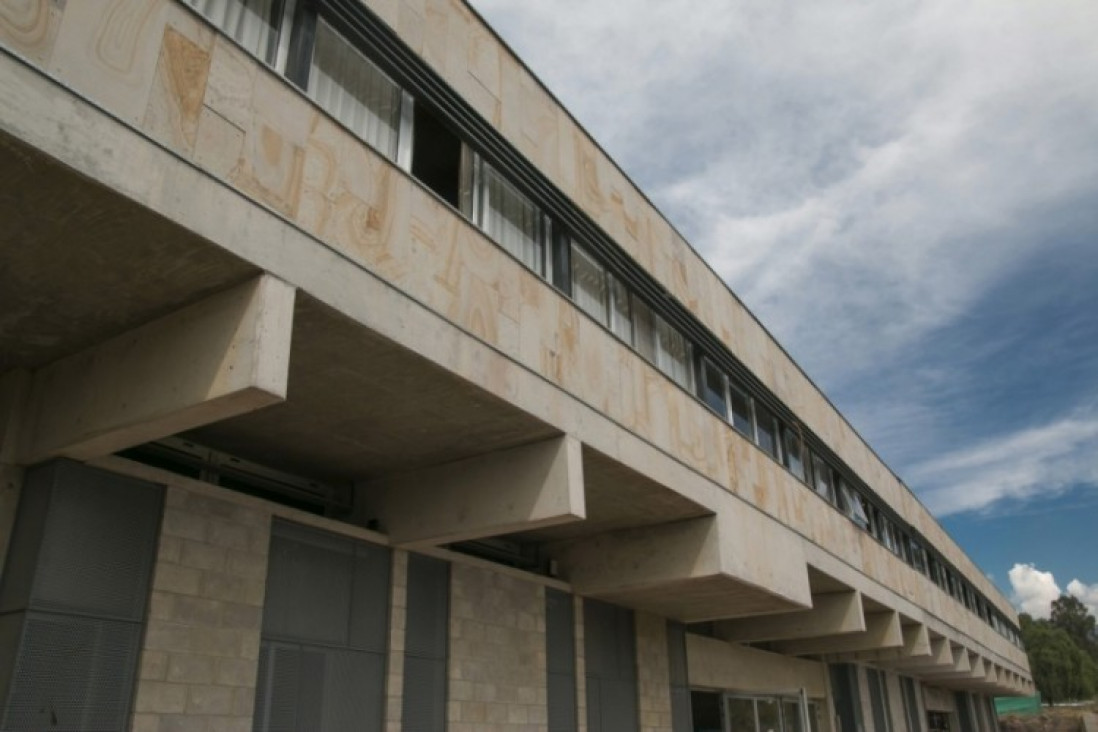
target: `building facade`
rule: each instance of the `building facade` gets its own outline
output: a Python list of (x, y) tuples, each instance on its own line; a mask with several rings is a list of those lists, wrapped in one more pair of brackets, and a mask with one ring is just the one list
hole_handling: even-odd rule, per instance
[(0, 386), (0, 730), (550, 730), (986, 732), (997, 729), (990, 696), (1033, 693), (1014, 609), (686, 242), (473, 11), (459, 0), (0, 0)]

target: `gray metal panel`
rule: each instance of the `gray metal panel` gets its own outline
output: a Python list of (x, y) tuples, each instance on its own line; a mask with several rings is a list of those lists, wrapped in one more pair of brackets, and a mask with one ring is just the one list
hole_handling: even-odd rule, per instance
[(52, 614), (31, 613), (27, 616), (1, 729), (24, 732), (47, 731), (53, 732), (120, 731), (127, 728), (134, 677), (141, 636), (141, 626), (135, 623), (70, 617)]
[(548, 679), (547, 693), (548, 725), (549, 732), (571, 732), (577, 728), (577, 712), (574, 603), (572, 595), (550, 588), (546, 588), (546, 651)]
[(279, 522), (280, 530), (272, 533), (263, 624), (264, 635), (287, 639), (344, 645), (347, 640), (349, 625), (353, 558), (351, 541), (345, 540), (289, 531)]
[(888, 732), (890, 728), (888, 722), (887, 700), (883, 686), (883, 678), (877, 670), (867, 667), (865, 671), (867, 676), (867, 684), (869, 692), (875, 732)]
[(407, 732), (443, 732), (446, 728), (447, 665), (445, 660), (418, 657), (406, 655), (405, 660), (402, 708), (402, 731)]
[(590, 732), (632, 732), (638, 728), (638, 702), (634, 620), (632, 611), (602, 602), (584, 600), (584, 636), (588, 715), (588, 728)]
[(306, 726), (310, 730), (321, 730), (335, 732), (380, 732), (384, 724), (385, 700), (384, 696), (386, 659), (384, 654), (357, 650), (337, 651), (329, 650), (325, 655), (323, 702), (323, 714), (316, 724)]
[(0, 577), (0, 614), (25, 609), (29, 604), (40, 547), (46, 521), (54, 472), (53, 464), (28, 470), (25, 474), (3, 574)]
[(574, 674), (576, 665), (575, 652), (575, 626), (573, 595), (554, 589), (546, 588), (546, 623), (547, 669), (550, 672)]
[(411, 553), (408, 558), (406, 635), (405, 644), (406, 654), (423, 658), (446, 659), (448, 654), (449, 595), (449, 566), (447, 562)]
[(358, 543), (355, 548), (352, 590), (352, 602), (348, 646), (380, 653), (387, 653), (392, 557), (389, 548), (378, 545)]
[(836, 712), (839, 722), (839, 729), (835, 732), (858, 732), (862, 729), (861, 704), (856, 675), (856, 667), (849, 664), (830, 664), (829, 669), (832, 695)]
[(255, 711), (253, 721), (253, 732), (295, 732), (297, 725), (298, 688), (300, 675), (301, 655), (297, 648), (289, 645), (264, 641), (261, 646), (257, 682)]
[(910, 677), (902, 677), (901, 681), (904, 697), (905, 707), (907, 714), (909, 732), (923, 732), (922, 716), (918, 700), (917, 686), (915, 680)]
[(159, 486), (71, 463), (62, 463), (58, 466), (32, 598), (32, 606), (52, 610), (81, 612), (139, 621), (144, 615), (157, 545), (163, 493)]
[(671, 696), (672, 732), (691, 732), (693, 728), (686, 647), (685, 624), (669, 621), (666, 624), (668, 651), (669, 677)]
[(969, 704), (969, 695), (965, 692), (958, 691), (954, 693), (955, 704), (958, 716), (960, 732), (976, 732), (971, 713), (971, 708)]

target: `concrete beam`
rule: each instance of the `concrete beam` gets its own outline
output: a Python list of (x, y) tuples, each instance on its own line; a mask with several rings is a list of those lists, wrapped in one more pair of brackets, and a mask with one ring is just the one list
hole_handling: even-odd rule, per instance
[(893, 661), (899, 661), (913, 659), (929, 659), (931, 655), (931, 646), (928, 629), (925, 625), (920, 623), (901, 626), (904, 644), (900, 647), (852, 654), (850, 660), (857, 661), (866, 661), (881, 664), (886, 664)]
[(61, 456), (85, 460), (278, 403), (286, 398), (295, 289), (272, 276), (262, 276), (43, 367), (34, 373), (27, 410), (29, 428), (20, 435), (19, 464), (28, 465)]
[(893, 668), (909, 670), (915, 674), (925, 670), (929, 671), (936, 668), (945, 670), (950, 669), (954, 666), (955, 661), (949, 640), (945, 638), (940, 637), (929, 639), (929, 653), (924, 656), (914, 656), (888, 661), (881, 662)]
[(852, 591), (812, 595), (812, 608), (804, 611), (717, 622), (714, 627), (716, 637), (733, 642), (789, 640), (833, 636), (865, 631), (866, 627), (860, 591)]
[[(549, 555), (558, 561), (562, 577), (571, 582), (576, 593), (652, 612), (686, 622), (707, 621), (808, 609), (811, 598), (807, 568), (798, 543), (785, 533), (788, 529), (749, 512), (727, 512), (723, 514), (610, 532), (549, 546)], [(759, 570), (769, 571), (770, 583), (757, 575)]]
[(904, 642), (899, 615), (896, 611), (866, 613), (865, 618), (866, 630), (858, 633), (836, 636), (781, 643), (775, 645), (775, 650), (786, 655), (798, 655), (840, 654), (902, 647)]
[(361, 484), (357, 488), (362, 507), (362, 518), (376, 519), (395, 545), (411, 547), (436, 545), (546, 527), (581, 520), (586, 516), (580, 441), (570, 436), (561, 437), (405, 473), (389, 478)]

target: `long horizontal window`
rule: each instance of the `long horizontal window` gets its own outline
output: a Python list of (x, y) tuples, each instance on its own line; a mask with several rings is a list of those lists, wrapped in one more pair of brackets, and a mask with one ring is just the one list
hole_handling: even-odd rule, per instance
[(472, 209), (469, 213), (474, 222), (489, 236), (533, 271), (543, 276), (546, 272), (545, 247), (547, 224), (539, 208), (516, 188), (503, 176), (478, 155), (474, 154), (471, 173)]
[[(716, 364), (735, 363), (735, 358), (678, 304), (650, 301), (648, 293), (660, 284), (634, 265), (607, 266), (614, 243), (465, 102), (451, 93), (435, 71), (365, 10), (340, 11), (338, 24), (326, 0), (183, 0), (248, 51), (293, 82), (333, 118), (463, 214), (506, 251), (572, 298), (576, 305), (728, 422), (731, 426), (910, 565), (930, 578), (979, 615), (982, 597), (970, 585), (954, 588), (935, 574), (935, 567), (947, 564), (936, 552), (927, 552), (903, 527), (884, 515), (875, 525), (871, 490), (841, 476), (855, 475), (834, 458), (815, 454), (816, 437), (805, 434), (790, 412), (759, 384), (743, 384)], [(1013, 640), (1016, 634), (1005, 620), (990, 611), (988, 622)], [(337, 30), (345, 25), (363, 31), (347, 38)], [(492, 164), (481, 155), (490, 149)]]
[(309, 96), (351, 131), (391, 160), (396, 160), (401, 97), (401, 89), (321, 18), (316, 25), (315, 41), (306, 90)]
[(224, 32), (238, 42), (248, 51), (273, 66), (279, 39), (279, 31), (283, 1), (279, 0), (186, 0), (190, 4)]

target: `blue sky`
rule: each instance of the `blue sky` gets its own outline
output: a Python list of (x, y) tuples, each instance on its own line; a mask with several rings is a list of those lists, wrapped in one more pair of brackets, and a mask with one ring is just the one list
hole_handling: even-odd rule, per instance
[(1088, 0), (886, 0), (882, 2), (749, 0), (634, 0), (626, 5), (572, 0), (473, 0), (473, 4), (777, 337), (889, 465), (900, 475), (1018, 607), (1041, 616), (1060, 591), (1072, 591), (1098, 612), (1098, 45), (1098, 5)]

